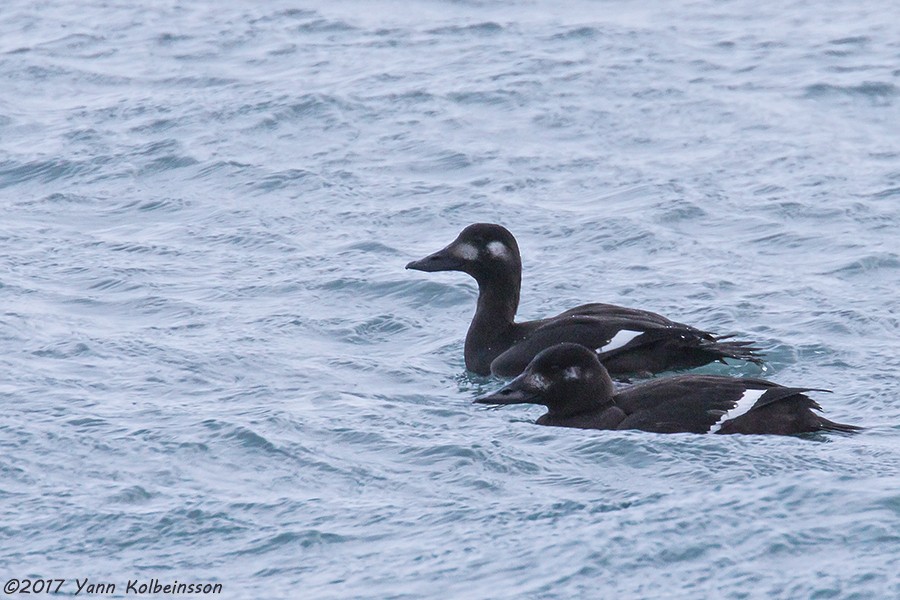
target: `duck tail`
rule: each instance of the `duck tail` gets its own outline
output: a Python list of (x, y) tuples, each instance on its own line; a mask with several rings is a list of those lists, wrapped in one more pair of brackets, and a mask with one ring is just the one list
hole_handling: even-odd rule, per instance
[(838, 423), (829, 420), (819, 416), (819, 427), (821, 431), (832, 431), (850, 434), (858, 433), (864, 430), (864, 427)]
[(764, 360), (761, 355), (762, 349), (754, 345), (756, 342), (732, 340), (736, 334), (728, 334), (730, 335), (715, 336), (710, 340), (702, 345), (703, 349), (713, 354), (720, 362), (724, 362), (724, 359), (729, 358), (751, 362), (758, 365), (764, 364)]

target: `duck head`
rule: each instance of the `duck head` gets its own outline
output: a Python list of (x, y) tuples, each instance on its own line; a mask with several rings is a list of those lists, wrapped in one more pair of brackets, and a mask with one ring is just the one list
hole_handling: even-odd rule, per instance
[(496, 405), (519, 404), (537, 404), (546, 406), (550, 415), (559, 416), (575, 415), (586, 411), (601, 410), (613, 404), (614, 389), (609, 374), (599, 361), (595, 353), (586, 347), (571, 343), (562, 343), (548, 348), (537, 354), (521, 374), (497, 392), (475, 399), (475, 403)]
[(406, 269), (428, 272), (449, 271), (460, 271), (468, 274), (480, 282), (495, 278), (506, 278), (512, 275), (518, 281), (521, 276), (521, 260), (518, 245), (513, 235), (501, 225), (486, 223), (476, 223), (465, 228), (454, 241), (444, 248), (422, 259), (413, 261), (406, 265)]

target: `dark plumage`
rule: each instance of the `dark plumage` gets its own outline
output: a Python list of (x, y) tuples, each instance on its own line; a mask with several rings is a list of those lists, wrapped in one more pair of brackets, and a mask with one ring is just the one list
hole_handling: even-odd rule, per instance
[(468, 369), (480, 375), (516, 376), (543, 349), (562, 342), (574, 342), (595, 350), (608, 371), (614, 375), (645, 375), (670, 370), (688, 369), (726, 358), (762, 362), (751, 342), (730, 341), (687, 325), (675, 322), (652, 312), (606, 304), (586, 304), (566, 311), (553, 318), (516, 323), (514, 319), (518, 307), (521, 283), (521, 259), (516, 240), (510, 232), (499, 224), (479, 224), (467, 226), (452, 243), (445, 248), (420, 260), (409, 263), (405, 268), (429, 272), (442, 271), (461, 271), (473, 277), (480, 287), (477, 308), (465, 340), (465, 362)]
[(581, 345), (565, 343), (541, 351), (519, 376), (495, 393), (476, 399), (476, 403), (498, 405), (527, 403), (545, 405), (549, 411), (537, 420), (537, 424), (588, 429), (634, 429), (659, 433), (779, 434), (784, 435), (824, 431), (856, 432), (862, 428), (831, 422), (812, 411), (822, 408), (804, 392), (825, 390), (785, 387), (765, 380), (707, 375), (685, 375), (663, 378), (637, 384), (615, 392), (609, 375), (594, 353)]

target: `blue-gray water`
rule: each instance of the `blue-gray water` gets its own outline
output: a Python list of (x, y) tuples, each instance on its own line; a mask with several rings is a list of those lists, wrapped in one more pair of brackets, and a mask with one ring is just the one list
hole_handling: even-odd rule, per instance
[[(900, 598), (900, 26), (897, 2), (750, 1), (550, 2), (523, 0), (377, 2), (51, 1), (6, 0), (0, 8), (0, 519), (1, 578), (68, 578), (62, 592), (75, 593), (74, 577), (116, 583), (121, 597), (127, 580), (218, 581), (229, 598)], [(465, 275), (404, 272), (405, 263), (440, 248), (474, 221), (501, 221), (517, 235), (525, 259), (522, 318), (545, 316), (591, 300), (641, 307), (702, 327), (759, 341), (770, 357), (765, 371), (741, 363), (704, 368), (707, 373), (762, 375), (781, 383), (834, 389), (814, 395), (831, 419), (869, 428), (859, 436), (827, 435), (812, 439), (593, 432), (537, 427), (538, 408), (478, 409), (470, 401), (501, 382), (465, 373), (461, 345), (474, 307), (475, 287)]]

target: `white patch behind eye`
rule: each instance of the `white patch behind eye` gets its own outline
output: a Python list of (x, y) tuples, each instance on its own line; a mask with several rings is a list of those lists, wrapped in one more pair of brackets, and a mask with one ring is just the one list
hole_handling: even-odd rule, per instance
[(606, 345), (596, 349), (597, 352), (605, 352), (623, 347), (635, 338), (645, 332), (642, 332), (627, 330), (619, 330)]
[(720, 416), (718, 421), (710, 428), (709, 433), (715, 433), (721, 429), (722, 425), (725, 421), (737, 418), (749, 412), (756, 402), (767, 390), (746, 389), (734, 407)]
[(533, 373), (526, 378), (525, 383), (530, 387), (539, 390), (545, 390), (549, 388), (550, 384), (549, 380), (544, 376), (539, 374)]
[(479, 253), (476, 247), (466, 242), (455, 247), (453, 251), (454, 255), (464, 260), (473, 260), (477, 259)]
[(581, 368), (573, 366), (565, 369), (563, 375), (565, 380), (579, 380), (581, 377)]
[(493, 257), (498, 258), (505, 260), (509, 257), (510, 253), (509, 249), (503, 242), (497, 241), (493, 241), (487, 244), (487, 250)]

